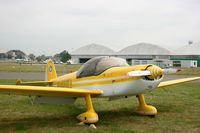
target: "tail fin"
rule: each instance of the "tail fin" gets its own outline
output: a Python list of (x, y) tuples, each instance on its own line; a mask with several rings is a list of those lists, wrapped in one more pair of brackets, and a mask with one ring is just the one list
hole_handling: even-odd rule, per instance
[(57, 75), (54, 63), (53, 62), (50, 58), (47, 62), (46, 71), (46, 80), (50, 81), (51, 80), (57, 78)]

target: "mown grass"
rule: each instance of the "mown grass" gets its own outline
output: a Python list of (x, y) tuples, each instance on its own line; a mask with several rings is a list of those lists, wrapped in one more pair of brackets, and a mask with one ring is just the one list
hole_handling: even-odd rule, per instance
[[(0, 72), (44, 72), (45, 70), (46, 64), (21, 64), (21, 65), (17, 63), (1, 62), (0, 63)], [(69, 73), (73, 71), (75, 71), (80, 68), (81, 65), (76, 65), (60, 64), (56, 64), (56, 69), (58, 73)]]
[[(17, 63), (1, 62), (0, 63), (0, 72), (44, 72), (45, 70), (45, 68), (46, 64), (21, 64), (21, 65)], [(81, 67), (81, 65), (77, 65), (76, 63), (76, 65), (64, 64), (56, 64), (56, 69), (57, 73), (68, 73), (73, 72), (77, 70)], [(180, 72), (179, 72), (174, 75), (200, 75), (200, 67), (196, 68), (182, 68)]]
[[(140, 116), (135, 113), (138, 103), (135, 97), (131, 97), (126, 99), (122, 99), (114, 101), (109, 101), (105, 98), (99, 99), (95, 98), (93, 101), (95, 109), (98, 114), (100, 119), (97, 124), (97, 130), (91, 129), (87, 126), (80, 126), (76, 125), (79, 121), (75, 119), (77, 115), (85, 111), (85, 101), (81, 98), (77, 100), (74, 106), (65, 105), (31, 104), (29, 97), (25, 96), (4, 95), (0, 95), (0, 132), (26, 132), (33, 133), (38, 132), (45, 133), (43, 132), (57, 133), (64, 132), (62, 133), (91, 132), (95, 132), (99, 133), (104, 132), (148, 132), (158, 133), (163, 132), (167, 133), (176, 132), (200, 133), (200, 83), (187, 83), (179, 85), (163, 88), (165, 89), (159, 89), (145, 95), (147, 103), (155, 106), (158, 110), (158, 114), (155, 118)], [(13, 80), (0, 80), (0, 84), (13, 84), (16, 82)]]
[(200, 67), (196, 67), (198, 68), (182, 68), (180, 72), (176, 73), (176, 75), (200, 75)]

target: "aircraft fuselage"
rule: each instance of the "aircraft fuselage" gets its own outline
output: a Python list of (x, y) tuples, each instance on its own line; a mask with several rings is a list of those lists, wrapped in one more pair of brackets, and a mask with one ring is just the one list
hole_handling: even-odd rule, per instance
[(66, 87), (75, 88), (80, 88), (94, 90), (101, 90), (104, 92), (101, 96), (101, 97), (122, 96), (136, 95), (150, 91), (157, 87), (161, 81), (162, 81), (163, 77), (157, 78), (159, 79), (150, 80), (140, 77), (131, 77), (127, 75), (127, 72), (131, 71), (140, 70), (144, 70), (151, 65), (145, 65), (128, 66), (120, 67), (113, 67), (108, 69), (99, 75), (85, 77), (79, 78), (76, 77), (77, 72), (71, 73), (57, 78), (54, 82), (54, 86)]

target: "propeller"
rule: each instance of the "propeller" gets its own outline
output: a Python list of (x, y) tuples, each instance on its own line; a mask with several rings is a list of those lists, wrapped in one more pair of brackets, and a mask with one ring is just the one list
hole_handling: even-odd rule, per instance
[(129, 76), (135, 77), (146, 76), (150, 79), (155, 79), (162, 76), (162, 75), (171, 74), (175, 73), (180, 71), (180, 69), (168, 68), (170, 69), (161, 69), (160, 67), (153, 65), (150, 66), (145, 69), (147, 70), (137, 70), (129, 72), (126, 74)]
[(163, 68), (164, 72), (165, 75), (170, 74), (177, 73), (177, 72), (181, 71), (181, 69), (169, 68), (168, 69), (164, 69)]
[(132, 76), (136, 77), (143, 76), (147, 76), (151, 75), (151, 72), (147, 70), (135, 70), (137, 71), (132, 71), (127, 73), (128, 76)]

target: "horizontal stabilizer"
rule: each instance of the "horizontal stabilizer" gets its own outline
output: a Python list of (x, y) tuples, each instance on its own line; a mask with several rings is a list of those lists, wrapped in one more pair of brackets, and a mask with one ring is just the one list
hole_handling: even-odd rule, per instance
[(16, 85), (25, 85), (38, 86), (45, 86), (50, 85), (54, 82), (48, 81), (36, 81), (24, 82), (20, 81), (22, 80), (17, 80), (16, 83)]

